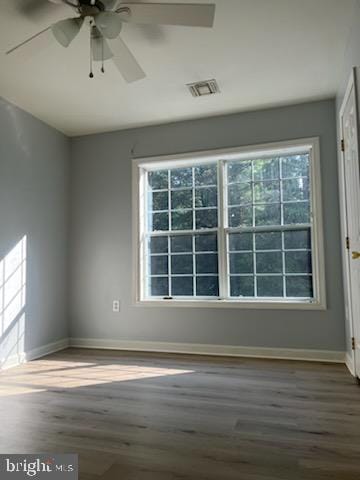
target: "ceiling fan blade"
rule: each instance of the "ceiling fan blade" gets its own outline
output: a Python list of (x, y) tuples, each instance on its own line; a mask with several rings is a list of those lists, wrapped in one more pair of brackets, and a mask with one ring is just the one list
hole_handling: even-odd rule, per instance
[(144, 72), (133, 55), (125, 44), (119, 36), (117, 39), (110, 41), (110, 47), (114, 55), (112, 59), (118, 69), (125, 80), (129, 83), (142, 79), (146, 76)]
[(123, 21), (141, 24), (176, 25), (206, 27), (212, 27), (214, 22), (215, 10), (215, 4), (177, 4), (155, 3), (121, 3), (117, 11), (120, 15)]
[(47, 0), (18, 0), (16, 3), (16, 8), (19, 13), (27, 17), (35, 19), (43, 16), (49, 13), (49, 11), (55, 7)]
[(118, 5), (119, 4), (119, 0), (102, 0), (103, 5), (105, 6), (105, 10), (108, 11), (114, 10)]
[(5, 53), (9, 55), (21, 50), (24, 55), (28, 52), (29, 54), (36, 53), (45, 48), (48, 47), (51, 39), (50, 30), (51, 32), (51, 26), (50, 26), (33, 35), (19, 44), (13, 47)]
[(78, 34), (80, 31), (85, 20), (81, 17), (77, 17), (75, 18), (69, 18), (64, 20), (60, 20), (51, 26), (52, 33), (59, 44), (66, 48), (68, 47)]
[(41, 20), (45, 17), (53, 13), (60, 7), (65, 5), (70, 6), (74, 8), (78, 5), (77, 0), (20, 0), (16, 0), (16, 8), (20, 14), (25, 16), (33, 20)]

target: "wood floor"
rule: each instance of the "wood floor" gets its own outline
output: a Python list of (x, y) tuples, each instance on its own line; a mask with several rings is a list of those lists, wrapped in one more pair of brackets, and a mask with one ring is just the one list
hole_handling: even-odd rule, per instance
[(37, 453), (60, 452), (79, 453), (80, 480), (206, 480), (323, 480), (327, 479), (360, 480), (360, 388), (343, 365), (245, 359), (234, 359), (70, 349), (1, 373), (0, 378), (0, 453)]

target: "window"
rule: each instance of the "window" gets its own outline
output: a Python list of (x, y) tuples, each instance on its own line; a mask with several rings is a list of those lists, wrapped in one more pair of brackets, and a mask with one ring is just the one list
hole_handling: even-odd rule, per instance
[(145, 255), (146, 297), (219, 297), (218, 258), (218, 168), (216, 163), (203, 165), (152, 171), (146, 173), (146, 209), (147, 217), (145, 239), (146, 244)]
[(136, 162), (134, 180), (137, 248), (136, 256), (137, 301), (184, 305), (206, 303), (237, 306), (292, 306), (324, 307), (324, 276), (322, 254), (321, 197), (319, 177), (318, 141), (313, 140), (245, 149), (209, 152), (179, 157), (144, 159)]

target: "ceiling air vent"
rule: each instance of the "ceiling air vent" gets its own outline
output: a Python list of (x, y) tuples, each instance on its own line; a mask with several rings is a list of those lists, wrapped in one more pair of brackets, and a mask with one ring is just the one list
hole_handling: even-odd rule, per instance
[(211, 95), (217, 93), (221, 92), (220, 91), (219, 87), (215, 79), (211, 79), (213, 80), (209, 80), (188, 84), (187, 85), (187, 86), (194, 97), (199, 97), (207, 95)]

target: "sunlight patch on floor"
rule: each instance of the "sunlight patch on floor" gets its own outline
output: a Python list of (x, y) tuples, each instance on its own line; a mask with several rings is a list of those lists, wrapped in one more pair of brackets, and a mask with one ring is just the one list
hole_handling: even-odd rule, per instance
[(107, 384), (115, 382), (129, 381), (163, 377), (193, 373), (191, 370), (169, 368), (151, 367), (140, 365), (121, 365), (117, 364), (105, 365), (85, 364), (67, 363), (66, 367), (63, 362), (51, 361), (51, 369), (49, 369), (49, 362), (38, 361), (33, 365), (30, 363), (21, 367), (3, 372), (0, 378), (0, 396), (9, 395), (16, 395), (24, 393), (34, 393), (44, 391), (48, 389), (66, 388), (77, 388)]

